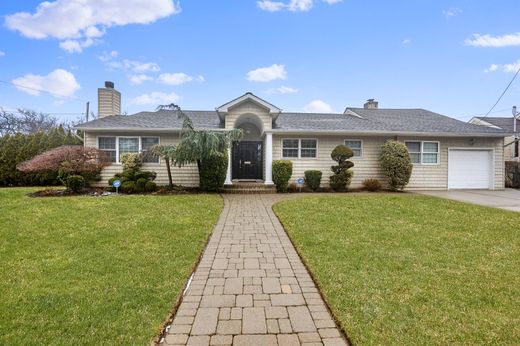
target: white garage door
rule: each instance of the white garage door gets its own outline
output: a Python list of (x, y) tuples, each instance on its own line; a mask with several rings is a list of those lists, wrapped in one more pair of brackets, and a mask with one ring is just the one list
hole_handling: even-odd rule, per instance
[(488, 189), (492, 188), (492, 150), (477, 150), (449, 149), (448, 176), (448, 189)]

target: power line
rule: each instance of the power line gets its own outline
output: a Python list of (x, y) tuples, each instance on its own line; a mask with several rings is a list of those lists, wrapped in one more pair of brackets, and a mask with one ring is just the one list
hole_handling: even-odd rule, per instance
[(508, 90), (520, 72), (520, 67), (519, 67), (512, 79), (507, 86), (500, 96), (496, 102), (486, 114), (484, 117), (484, 118), (488, 116), (493, 110), (501, 100), (502, 98)]
[(79, 100), (83, 102), (88, 102), (85, 100), (83, 100), (79, 98), (73, 97), (69, 95), (64, 95), (52, 92), (47, 90), (30, 87), (23, 85), (11, 82), (10, 81), (0, 80), (0, 83), (2, 83), (25, 89), (49, 94), (58, 97)]

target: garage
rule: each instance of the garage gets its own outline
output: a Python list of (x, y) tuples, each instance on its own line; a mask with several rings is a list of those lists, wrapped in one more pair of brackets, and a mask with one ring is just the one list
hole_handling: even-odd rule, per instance
[(477, 149), (473, 150), (465, 149), (449, 149), (448, 158), (448, 189), (493, 189), (493, 150)]

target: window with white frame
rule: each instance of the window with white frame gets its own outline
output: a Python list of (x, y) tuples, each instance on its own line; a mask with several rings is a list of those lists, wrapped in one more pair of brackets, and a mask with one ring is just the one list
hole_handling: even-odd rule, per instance
[(122, 158), (125, 154), (134, 153), (139, 153), (139, 137), (119, 137), (119, 161), (120, 163)]
[(98, 149), (106, 153), (109, 159), (109, 161), (114, 163), (117, 162), (116, 137), (98, 137)]
[(283, 158), (298, 158), (299, 156), (299, 140), (297, 139), (283, 139), (282, 142), (282, 154)]
[(143, 158), (143, 162), (146, 163), (159, 163), (159, 157), (155, 155), (151, 154), (150, 149), (154, 146), (159, 144), (159, 138), (157, 137), (142, 137), (141, 140), (141, 150), (144, 154)]
[[(98, 149), (107, 153), (110, 159), (110, 162), (116, 163), (120, 163), (123, 155), (130, 153), (146, 153), (155, 145), (159, 145), (159, 137), (104, 137), (98, 137)], [(143, 160), (144, 163), (159, 163), (159, 157), (152, 155), (144, 155)]]
[(301, 139), (300, 142), (300, 157), (303, 158), (316, 158), (317, 156), (317, 140), (315, 139)]
[(354, 157), (361, 157), (363, 154), (362, 140), (351, 140), (347, 139), (346, 141), (345, 139), (345, 145), (353, 150)]
[(317, 158), (317, 139), (282, 139), (282, 158)]
[(439, 142), (433, 141), (406, 141), (405, 144), (408, 149), (412, 163), (417, 164), (435, 165), (439, 163), (439, 152), (440, 148)]

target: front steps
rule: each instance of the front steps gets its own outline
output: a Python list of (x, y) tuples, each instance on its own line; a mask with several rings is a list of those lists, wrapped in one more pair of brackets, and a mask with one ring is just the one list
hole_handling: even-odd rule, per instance
[(274, 185), (267, 185), (263, 183), (255, 182), (233, 182), (233, 185), (225, 185), (223, 193), (236, 194), (267, 194), (276, 193), (276, 189)]

